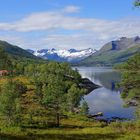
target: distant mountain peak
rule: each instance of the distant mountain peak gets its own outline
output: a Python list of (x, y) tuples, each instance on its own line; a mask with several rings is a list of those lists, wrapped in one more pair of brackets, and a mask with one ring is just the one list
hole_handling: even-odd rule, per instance
[(122, 37), (121, 36), (120, 41), (123, 40), (127, 39), (127, 37)]
[(43, 49), (32, 51), (34, 50), (27, 50), (36, 56), (38, 56), (45, 59), (57, 61), (62, 62), (77, 62), (91, 55), (97, 51), (90, 48), (81, 50), (72, 49), (74, 48), (68, 50), (62, 49), (56, 50), (58, 49), (53, 48), (51, 49)]
[(72, 53), (75, 52), (77, 52), (77, 50), (72, 48), (72, 49), (67, 50)]
[(121, 37), (120, 39), (112, 41), (106, 44), (103, 46), (108, 46), (109, 43), (111, 44), (111, 50), (124, 50), (122, 49), (130, 48), (137, 44), (140, 44), (140, 40), (139, 36), (135, 36), (137, 37), (129, 38), (125, 37)]
[(137, 42), (138, 41), (140, 41), (140, 37), (138, 36), (137, 36), (133, 39)]

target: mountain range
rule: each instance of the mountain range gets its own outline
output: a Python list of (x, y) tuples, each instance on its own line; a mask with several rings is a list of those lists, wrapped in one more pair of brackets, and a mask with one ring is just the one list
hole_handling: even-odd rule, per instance
[(80, 61), (93, 54), (97, 51), (90, 48), (81, 50), (71, 49), (67, 50), (61, 49), (57, 50), (53, 48), (54, 49), (46, 49), (34, 50), (28, 49), (27, 51), (35, 55), (36, 56), (40, 57), (44, 59), (51, 60), (59, 62), (66, 62), (75, 63)]
[(83, 65), (92, 66), (90, 65), (97, 66), (110, 66), (121, 63), (125, 61), (132, 56), (137, 53), (140, 52), (140, 37), (136, 36), (137, 37), (129, 38), (123, 37), (117, 40), (112, 41), (104, 45), (101, 49), (97, 51), (93, 54), (83, 60), (76, 65)]
[(129, 38), (123, 37), (117, 40), (111, 41), (106, 44), (99, 50), (95, 50), (90, 48), (81, 50), (72, 49), (66, 50), (57, 50), (53, 48), (54, 49), (47, 49), (33, 50), (31, 49), (25, 50), (19, 47), (8, 43), (9, 42), (4, 41), (0, 41), (0, 48), (3, 48), (8, 55), (12, 58), (19, 60), (27, 60), (31, 59), (37, 61), (35, 60), (43, 61), (43, 59), (51, 60), (61, 62), (69, 62), (75, 65), (79, 65), (94, 66), (111, 66), (124, 62), (132, 56), (137, 53), (140, 52), (140, 37), (136, 36), (137, 37)]

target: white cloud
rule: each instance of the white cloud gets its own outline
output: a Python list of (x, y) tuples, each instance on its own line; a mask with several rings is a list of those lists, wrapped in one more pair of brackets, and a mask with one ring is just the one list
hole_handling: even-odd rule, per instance
[(62, 48), (60, 49), (68, 48), (66, 49), (74, 48), (79, 49), (90, 48), (94, 48), (99, 49), (99, 46), (104, 44), (105, 43), (102, 39), (98, 39), (98, 37), (97, 37), (92, 34), (85, 34), (81, 35), (83, 34), (66, 35), (62, 35), (58, 34), (60, 35), (50, 35), (44, 38), (43, 38), (41, 42), (45, 42), (43, 43), (50, 48)]
[(68, 35), (58, 34), (59, 35), (52, 34), (54, 35), (49, 35), (45, 37), (42, 38), (40, 37), (36, 39), (31, 39), (27, 37), (25, 38), (24, 36), (16, 35), (17, 36), (11, 35), (0, 35), (0, 40), (3, 40), (7, 41), (11, 43), (19, 46), (26, 49), (30, 48), (33, 49), (51, 48), (64, 49), (69, 49), (73, 48), (77, 49), (94, 48), (99, 49), (99, 47), (103, 45), (105, 42), (104, 40), (100, 39), (97, 38), (99, 37), (92, 35), (94, 34), (85, 34), (81, 35), (81, 34)]
[[(10, 23), (0, 23), (0, 30), (3, 31), (12, 31), (20, 33), (28, 34), (30, 32), (34, 31), (38, 32), (39, 31), (44, 32), (49, 31), (53, 31), (54, 33), (53, 35), (49, 35), (41, 39), (35, 40), (26, 39), (26, 40), (21, 36), (20, 40), (16, 39), (15, 40), (18, 44), (25, 44), (26, 46), (30, 46), (36, 48), (37, 46), (41, 48), (46, 46), (49, 48), (53, 47), (62, 48), (90, 48), (88, 47), (95, 48), (99, 48), (105, 43), (112, 40), (112, 39), (116, 39), (123, 36), (132, 37), (138, 35), (140, 35), (140, 27), (139, 29), (140, 22), (140, 18), (131, 18), (116, 20), (108, 20), (91, 18), (87, 18), (75, 17), (70, 14), (73, 13), (79, 12), (80, 8), (81, 7), (72, 6), (68, 6), (64, 8), (59, 10), (53, 11), (48, 12), (34, 13), (18, 21), (17, 21)], [(68, 32), (70, 31), (74, 31), (71, 35), (67, 35), (62, 32), (64, 31)], [(58, 29), (62, 30), (61, 34), (57, 35), (55, 33)], [(78, 31), (82, 31), (81, 35)], [(12, 37), (13, 39), (14, 41), (14, 37)], [(9, 40), (11, 39), (6, 38)]]
[(16, 21), (12, 23), (0, 23), (0, 30), (12, 30), (21, 32), (40, 31), (56, 29), (73, 30), (78, 30), (91, 31), (96, 33), (105, 34), (112, 34), (113, 31), (116, 34), (120, 33), (124, 33), (124, 30), (128, 35), (130, 34), (130, 30), (134, 32), (135, 33), (140, 33), (140, 30), (138, 26), (140, 23), (140, 19), (138, 18), (132, 20), (132, 18), (128, 19), (118, 20), (106, 20), (102, 19), (86, 18), (74, 17), (69, 15), (68, 13), (80, 11), (78, 10), (81, 8), (73, 6), (69, 6), (59, 11), (44, 12), (38, 13), (34, 13), (18, 21)]
[(68, 13), (75, 13), (80, 11), (80, 7), (71, 5), (72, 6), (68, 6), (66, 7), (61, 11)]

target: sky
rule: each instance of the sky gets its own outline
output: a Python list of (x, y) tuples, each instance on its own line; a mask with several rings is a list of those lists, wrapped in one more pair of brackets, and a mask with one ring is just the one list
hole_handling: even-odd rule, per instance
[(84, 49), (88, 48), (99, 49), (106, 43), (110, 41), (118, 39), (121, 37), (129, 37), (140, 36), (140, 8), (135, 8), (133, 5), (134, 0), (0, 0), (0, 40), (5, 40), (12, 44), (17, 45), (25, 49), (49, 49), (53, 48), (58, 49), (72, 49), (70, 48), (79, 49)]

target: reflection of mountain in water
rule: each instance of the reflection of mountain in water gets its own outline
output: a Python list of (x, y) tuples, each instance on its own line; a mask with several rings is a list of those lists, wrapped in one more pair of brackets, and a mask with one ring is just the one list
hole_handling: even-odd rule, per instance
[(108, 89), (115, 90), (116, 90), (116, 84), (120, 82), (121, 80), (121, 74), (120, 73), (116, 71), (112, 71), (112, 72), (96, 73), (95, 72), (94, 79), (100, 81), (100, 84), (106, 88)]

